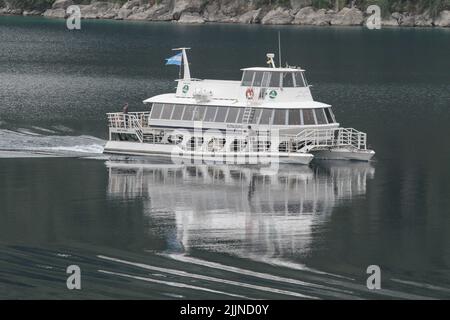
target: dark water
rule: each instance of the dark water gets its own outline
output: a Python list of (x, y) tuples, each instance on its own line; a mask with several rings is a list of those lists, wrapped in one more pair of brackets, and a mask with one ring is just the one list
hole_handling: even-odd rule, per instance
[[(357, 28), (313, 28), (218, 25), (186, 26), (169, 23), (139, 23), (104, 21), (83, 21), (81, 32), (68, 32), (63, 21), (34, 18), (0, 17), (0, 250), (0, 298), (22, 298), (68, 299), (91, 298), (293, 298), (450, 298), (450, 29), (385, 29), (375, 32)], [(164, 66), (163, 59), (171, 55), (171, 47), (190, 46), (191, 72), (198, 78), (239, 79), (241, 67), (264, 65), (266, 52), (276, 51), (276, 33), (282, 29), (283, 60), (305, 67), (316, 99), (333, 105), (338, 122), (367, 132), (371, 146), (378, 152), (374, 163), (314, 162), (309, 166), (283, 166), (275, 177), (258, 167), (208, 166), (178, 166), (156, 159), (104, 157), (101, 152), (106, 134), (104, 113), (119, 110), (126, 100), (133, 110), (142, 110), (141, 100), (174, 89), (177, 68)], [(66, 289), (67, 265), (79, 265), (82, 271), (82, 291), (70, 291)], [(382, 291), (366, 290), (367, 265), (379, 265), (382, 271)]]

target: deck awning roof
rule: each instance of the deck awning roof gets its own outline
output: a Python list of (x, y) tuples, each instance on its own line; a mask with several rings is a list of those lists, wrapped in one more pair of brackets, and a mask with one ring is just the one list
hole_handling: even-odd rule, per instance
[[(164, 94), (155, 96), (147, 99), (142, 102), (147, 103), (155, 103), (178, 104), (203, 105), (219, 106), (238, 107), (246, 107), (248, 103), (244, 100), (239, 101), (235, 99), (214, 99), (214, 98), (207, 102), (198, 102), (195, 98), (189, 97), (178, 97), (173, 93), (168, 94)], [(303, 101), (291, 102), (281, 102), (265, 101), (259, 104), (252, 105), (252, 107), (257, 108), (273, 108), (278, 109), (319, 108), (326, 108), (331, 106), (321, 102), (310, 100)]]

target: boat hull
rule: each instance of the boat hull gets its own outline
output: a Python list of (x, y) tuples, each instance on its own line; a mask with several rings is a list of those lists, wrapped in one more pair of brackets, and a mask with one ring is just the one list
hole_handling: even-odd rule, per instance
[(364, 161), (371, 161), (375, 154), (374, 150), (361, 150), (341, 148), (334, 148), (336, 149), (311, 151), (315, 159), (328, 160), (343, 160)]
[(308, 165), (314, 157), (311, 153), (293, 153), (271, 152), (218, 152), (196, 151), (189, 151), (183, 150), (176, 145), (162, 144), (155, 144), (135, 142), (117, 141), (107, 141), (103, 153), (145, 156), (160, 156), (169, 157), (176, 161), (183, 160), (198, 161), (216, 163), (251, 164), (269, 164), (274, 163), (297, 164)]

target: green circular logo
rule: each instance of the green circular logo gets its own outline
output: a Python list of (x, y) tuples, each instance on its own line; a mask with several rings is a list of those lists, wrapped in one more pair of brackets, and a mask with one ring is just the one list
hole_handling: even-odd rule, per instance
[(269, 93), (269, 97), (272, 99), (275, 99), (277, 96), (277, 91), (273, 90), (272, 89)]
[(182, 91), (185, 95), (187, 93), (189, 89), (189, 84), (188, 86), (187, 84), (183, 86)]

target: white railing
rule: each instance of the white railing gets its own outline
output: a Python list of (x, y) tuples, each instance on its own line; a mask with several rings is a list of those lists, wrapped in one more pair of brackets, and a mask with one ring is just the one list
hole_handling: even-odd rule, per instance
[(109, 128), (119, 129), (130, 130), (136, 135), (140, 142), (143, 142), (143, 127), (147, 127), (149, 118), (150, 112), (131, 112), (125, 114), (121, 112), (117, 113), (107, 113), (108, 123)]
[(361, 150), (366, 150), (367, 134), (352, 128), (334, 128), (330, 129), (308, 129), (304, 130), (295, 136), (294, 140), (299, 146), (299, 152), (307, 152), (314, 149), (338, 147), (352, 147)]

